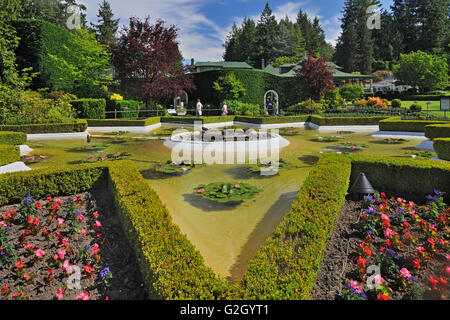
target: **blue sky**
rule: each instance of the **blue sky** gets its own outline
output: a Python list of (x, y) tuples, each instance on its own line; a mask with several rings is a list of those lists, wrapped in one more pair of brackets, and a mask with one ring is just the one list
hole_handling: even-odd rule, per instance
[[(179, 29), (179, 36), (180, 48), (185, 59), (189, 60), (193, 58), (197, 61), (213, 61), (222, 60), (223, 46), (226, 36), (229, 32), (233, 23), (240, 23), (244, 17), (248, 17), (257, 19), (264, 8), (266, 1), (261, 0), (135, 0), (108, 0), (117, 18), (121, 18), (121, 25), (127, 25), (130, 16), (136, 16), (142, 18), (149, 14), (152, 19), (160, 18), (166, 21), (167, 25), (176, 25)], [(307, 12), (312, 17), (316, 16), (320, 18), (321, 24), (325, 31), (327, 40), (334, 44), (340, 33), (340, 19), (344, 0), (271, 0), (269, 3), (277, 19), (283, 18), (287, 15), (294, 20), (300, 8)], [(97, 22), (98, 5), (103, 0), (78, 0), (88, 7), (88, 21)], [(384, 8), (389, 8), (393, 0), (380, 0)]]

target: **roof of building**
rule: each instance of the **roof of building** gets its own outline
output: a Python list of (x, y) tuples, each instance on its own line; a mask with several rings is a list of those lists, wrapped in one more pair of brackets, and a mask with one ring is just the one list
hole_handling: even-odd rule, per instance
[[(193, 66), (196, 67), (214, 68), (221, 69), (245, 69), (266, 72), (270, 74), (282, 77), (294, 77), (297, 70), (301, 68), (301, 62), (295, 64), (291, 64), (287, 63), (282, 65), (278, 67), (275, 67), (270, 64), (266, 66), (263, 70), (257, 69), (253, 69), (250, 65), (245, 62), (230, 62), (221, 61), (217, 62), (198, 62)], [(333, 75), (335, 79), (373, 79), (374, 77), (370, 75), (364, 75), (348, 73), (342, 71), (343, 68), (339, 66), (332, 62), (328, 62), (328, 65), (334, 69), (334, 75)]]
[(245, 62), (241, 62), (227, 61), (212, 62), (208, 61), (209, 62), (199, 62), (195, 63), (194, 67), (214, 67), (224, 69), (254, 69), (250, 65)]

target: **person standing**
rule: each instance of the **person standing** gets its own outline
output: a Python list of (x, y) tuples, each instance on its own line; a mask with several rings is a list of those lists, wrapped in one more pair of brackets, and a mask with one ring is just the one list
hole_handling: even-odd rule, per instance
[(197, 102), (196, 109), (196, 113), (197, 117), (201, 117), (202, 115), (202, 110), (203, 106), (200, 99), (198, 99)]
[(279, 106), (278, 101), (276, 98), (274, 101), (274, 115), (277, 116), (279, 115)]
[(222, 116), (226, 116), (228, 114), (228, 110), (227, 105), (225, 100), (223, 103), (222, 112)]
[(272, 115), (273, 111), (273, 104), (271, 100), (269, 99), (267, 103), (267, 107), (268, 115)]

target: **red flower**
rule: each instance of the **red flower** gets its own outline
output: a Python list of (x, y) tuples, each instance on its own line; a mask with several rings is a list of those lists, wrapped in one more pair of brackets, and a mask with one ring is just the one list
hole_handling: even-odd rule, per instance
[(439, 281), (431, 276), (430, 276), (429, 280), (432, 286), (433, 290), (438, 290), (437, 285)]
[(391, 299), (387, 296), (383, 294), (379, 294), (377, 297), (378, 300), (389, 300)]
[(18, 270), (22, 269), (24, 267), (23, 262), (22, 260), (19, 260), (15, 265)]
[(35, 204), (35, 208), (37, 209), (41, 209), (42, 207), (41, 203), (39, 201)]
[(427, 241), (433, 248), (435, 246), (435, 242), (432, 238), (428, 238)]
[(366, 253), (366, 256), (370, 257), (372, 256), (372, 252), (371, 252), (370, 248), (366, 247), (366, 249), (365, 247), (363, 251), (364, 253), (365, 255)]
[(86, 265), (84, 268), (84, 270), (88, 275), (92, 275), (95, 271), (94, 270), (90, 265)]
[(51, 201), (50, 202), (52, 201), (52, 197), (50, 195), (48, 198), (47, 196), (47, 201)]
[(412, 261), (414, 268), (415, 268), (419, 270), (421, 269), (421, 267), (419, 259), (415, 259)]
[(357, 264), (363, 267), (367, 266), (366, 265), (366, 259), (362, 258), (364, 257), (359, 257), (357, 261)]
[(34, 220), (34, 217), (33, 216), (29, 216), (27, 220), (28, 225), (29, 224), (32, 224)]

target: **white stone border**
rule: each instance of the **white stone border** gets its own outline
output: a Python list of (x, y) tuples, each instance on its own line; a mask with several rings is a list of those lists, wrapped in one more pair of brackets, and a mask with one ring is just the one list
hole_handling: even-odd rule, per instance
[(89, 133), (86, 130), (85, 132), (65, 133), (57, 133), (35, 134), (27, 134), (27, 141), (32, 141), (53, 140), (74, 140), (87, 139), (87, 137)]
[(143, 127), (141, 126), (136, 126), (122, 127), (124, 126), (118, 127), (88, 127), (87, 130), (89, 132), (93, 132), (106, 133), (124, 131), (132, 133), (148, 133), (157, 129), (161, 127), (161, 123), (156, 123), (158, 124), (155, 124)]
[(425, 137), (425, 133), (419, 132), (404, 132), (384, 131), (378, 131), (372, 135), (374, 138), (387, 139), (385, 138), (403, 139), (407, 138), (412, 139), (423, 140), (427, 140), (429, 139)]

